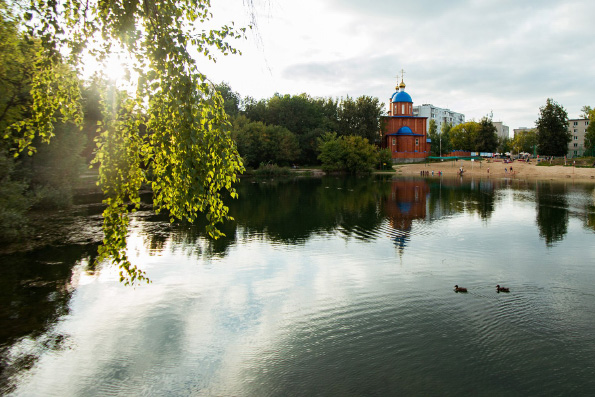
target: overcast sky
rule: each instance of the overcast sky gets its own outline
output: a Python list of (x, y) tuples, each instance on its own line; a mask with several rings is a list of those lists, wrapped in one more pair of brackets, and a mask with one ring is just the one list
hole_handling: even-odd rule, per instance
[[(338, 97), (367, 95), (377, 97), (385, 104), (394, 91), (401, 68), (405, 70), (406, 91), (411, 95), (415, 105), (427, 103), (465, 114), (466, 120), (479, 119), (493, 111), (493, 121), (502, 121), (512, 129), (520, 127), (533, 127), (548, 96), (566, 108), (570, 118), (578, 118), (583, 105), (595, 106), (595, 1), (517, 0), (390, 1), (386, 0), (254, 0), (258, 34), (250, 33), (248, 40), (235, 42), (244, 55), (220, 57), (216, 65), (204, 64), (203, 69), (214, 82), (226, 81), (243, 97), (268, 98), (275, 94), (308, 94), (315, 97)], [(213, 10), (217, 21), (235, 21), (236, 25), (248, 25), (250, 9), (240, 0), (215, 0)]]

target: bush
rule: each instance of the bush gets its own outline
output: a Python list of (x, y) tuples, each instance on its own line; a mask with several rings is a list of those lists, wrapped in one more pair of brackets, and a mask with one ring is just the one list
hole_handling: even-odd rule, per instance
[(5, 153), (0, 153), (0, 241), (10, 241), (15, 240), (26, 235), (27, 213), (32, 201), (25, 195), (27, 184), (23, 182), (15, 181), (11, 179), (14, 167), (14, 161), (12, 157)]
[(322, 163), (322, 169), (326, 172), (347, 172), (352, 174), (359, 173), (368, 173), (373, 170), (379, 159), (378, 149), (373, 145), (369, 144), (367, 139), (357, 136), (345, 136), (339, 137), (334, 133), (326, 133), (320, 138), (318, 147), (320, 152), (318, 158)]
[(377, 167), (382, 170), (392, 170), (392, 158), (391, 154), (390, 149), (386, 148), (378, 150), (378, 160)]
[(290, 169), (287, 167), (280, 167), (275, 164), (261, 164), (259, 168), (254, 171), (254, 176), (265, 177), (269, 177), (288, 176), (290, 173)]

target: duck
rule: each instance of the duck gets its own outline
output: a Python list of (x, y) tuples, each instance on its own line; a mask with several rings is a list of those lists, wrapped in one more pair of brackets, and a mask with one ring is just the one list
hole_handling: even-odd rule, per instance
[(460, 287), (457, 285), (454, 286), (454, 291), (456, 292), (460, 292), (464, 293), (468, 292), (467, 289), (468, 288)]
[(498, 294), (500, 292), (510, 292), (510, 289), (506, 287), (502, 287), (499, 285), (496, 286)]

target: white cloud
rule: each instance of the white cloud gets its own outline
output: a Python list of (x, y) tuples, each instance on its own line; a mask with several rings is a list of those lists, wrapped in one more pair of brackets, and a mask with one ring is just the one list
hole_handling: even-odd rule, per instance
[[(512, 1), (472, 0), (448, 2), (419, 1), (415, 2), (376, 0), (366, 1), (305, 0), (298, 2), (255, 2), (260, 40), (252, 36), (247, 42), (237, 43), (245, 55), (238, 57), (224, 57), (215, 65), (208, 65), (204, 68), (214, 81), (226, 81), (243, 96), (267, 98), (275, 93), (294, 94), (305, 92), (313, 96), (331, 97), (368, 95), (377, 97), (385, 103), (393, 92), (398, 71), (404, 67), (407, 89), (416, 104), (429, 103), (464, 113), (468, 119), (477, 119), (493, 111), (495, 119), (503, 121), (512, 128), (533, 125), (541, 107), (549, 96), (566, 108), (570, 117), (578, 117), (582, 105), (595, 105), (595, 43), (592, 38), (595, 31), (590, 18), (595, 12), (595, 3), (584, 1)], [(244, 25), (248, 20), (246, 7), (238, 0), (215, 5), (214, 13)]]

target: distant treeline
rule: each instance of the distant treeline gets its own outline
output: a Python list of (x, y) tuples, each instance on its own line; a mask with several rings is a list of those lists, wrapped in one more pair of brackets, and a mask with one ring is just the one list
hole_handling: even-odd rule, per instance
[(336, 133), (338, 137), (349, 136), (356, 136), (367, 139), (369, 143), (380, 145), (381, 117), (386, 114), (384, 108), (377, 98), (362, 95), (356, 99), (349, 97), (339, 99), (327, 98), (314, 98), (307, 94), (293, 95), (284, 95), (276, 94), (267, 99), (256, 100), (250, 97), (243, 98), (226, 83), (220, 83), (217, 88), (225, 100), (225, 110), (232, 120), (232, 135), (237, 144), (241, 155), (247, 167), (257, 167), (261, 164), (272, 163), (280, 165), (289, 165), (293, 164), (308, 165), (320, 164), (318, 142), (327, 133)]

